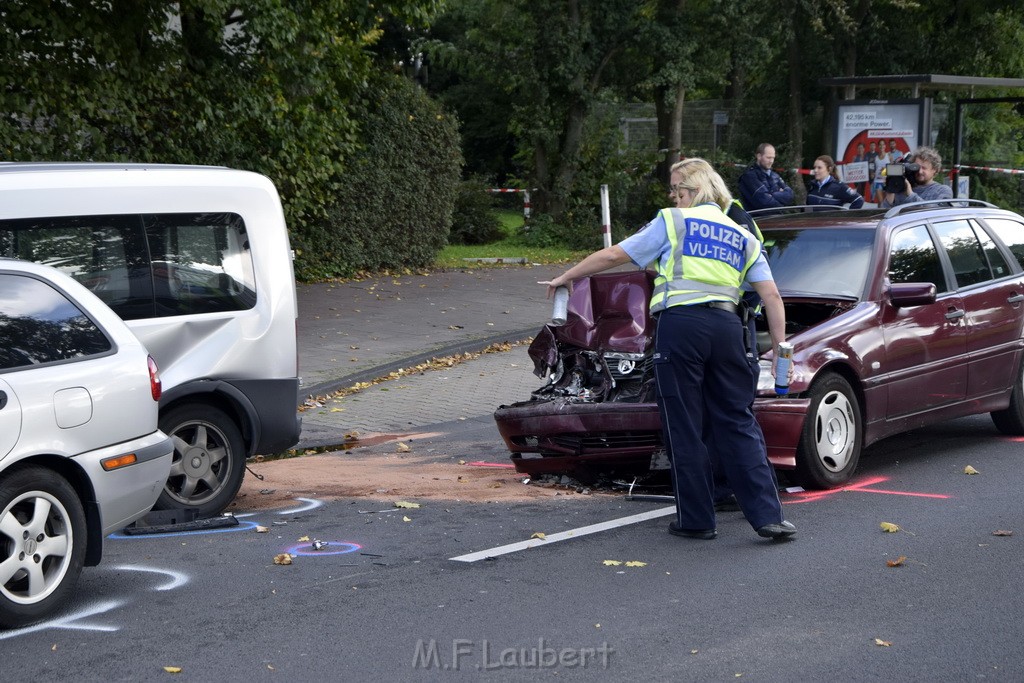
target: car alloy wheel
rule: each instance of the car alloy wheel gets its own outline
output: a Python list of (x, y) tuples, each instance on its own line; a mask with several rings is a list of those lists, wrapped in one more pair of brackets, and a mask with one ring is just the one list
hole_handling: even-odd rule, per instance
[(855, 471), (859, 460), (863, 435), (858, 401), (848, 382), (842, 377), (833, 373), (828, 373), (817, 380), (809, 391), (811, 402), (797, 456), (797, 475), (805, 485), (815, 488), (828, 488), (840, 485), (848, 481)]
[(243, 440), (235, 423), (222, 411), (207, 405), (185, 405), (170, 411), (160, 419), (160, 428), (173, 439), (174, 451), (170, 473), (163, 492), (154, 506), (158, 509), (195, 509), (201, 517), (217, 515), (232, 502), (240, 486), (245, 472), (245, 454)]
[(0, 487), (0, 626), (15, 627), (24, 625), (45, 616), (63, 601), (77, 580), (83, 566), (86, 541), (85, 516), (77, 493), (64, 479), (49, 469), (38, 467), (28, 467), (12, 474)]

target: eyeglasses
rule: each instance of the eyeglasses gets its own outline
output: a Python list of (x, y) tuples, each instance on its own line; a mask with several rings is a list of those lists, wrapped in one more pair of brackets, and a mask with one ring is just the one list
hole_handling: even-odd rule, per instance
[(680, 185), (669, 185), (669, 193), (674, 195), (678, 195), (681, 190), (688, 189)]

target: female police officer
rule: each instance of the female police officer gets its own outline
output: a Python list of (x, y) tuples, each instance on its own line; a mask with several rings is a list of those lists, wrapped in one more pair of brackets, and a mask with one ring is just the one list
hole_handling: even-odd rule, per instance
[(796, 532), (795, 526), (783, 520), (781, 505), (750, 405), (750, 372), (743, 340), (743, 326), (736, 312), (740, 286), (747, 282), (763, 299), (773, 346), (784, 340), (784, 307), (756, 237), (723, 214), (727, 204), (719, 205), (710, 200), (731, 197), (722, 179), (706, 161), (690, 159), (673, 165), (670, 181), (677, 208), (663, 210), (640, 231), (616, 245), (594, 252), (563, 274), (547, 282), (549, 295), (572, 280), (632, 261), (640, 267), (657, 260), (657, 276), (650, 309), (657, 320), (654, 367), (665, 440), (671, 460), (677, 519), (669, 525), (670, 534), (689, 538), (712, 539), (716, 537), (712, 468), (707, 445), (701, 440), (703, 417), (707, 416), (716, 446), (723, 454), (722, 465), (745, 517), (761, 537), (786, 540)]

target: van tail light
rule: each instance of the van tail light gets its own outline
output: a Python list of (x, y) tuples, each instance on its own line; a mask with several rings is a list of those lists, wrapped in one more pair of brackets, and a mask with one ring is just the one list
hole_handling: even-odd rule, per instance
[(150, 382), (151, 394), (154, 401), (159, 401), (162, 394), (162, 385), (159, 374), (159, 369), (155, 361), (151, 355), (147, 357)]

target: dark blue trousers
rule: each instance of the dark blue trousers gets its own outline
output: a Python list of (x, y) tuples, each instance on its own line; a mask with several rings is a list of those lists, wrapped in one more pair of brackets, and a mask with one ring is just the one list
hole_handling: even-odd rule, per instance
[(723, 310), (696, 305), (671, 307), (658, 314), (654, 362), (655, 374), (666, 448), (672, 463), (672, 478), (677, 510), (677, 525), (684, 529), (715, 529), (713, 469), (707, 444), (701, 439), (705, 422), (720, 456), (721, 466), (746, 518), (753, 528), (783, 521), (781, 506), (761, 435), (753, 414), (751, 403), (751, 372), (743, 342), (741, 321), (737, 315)]

